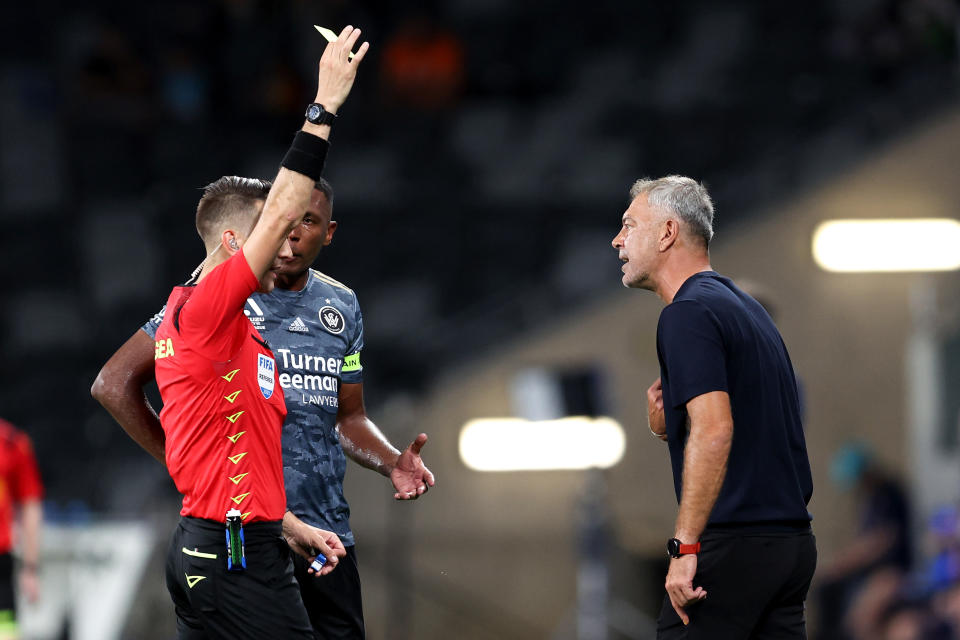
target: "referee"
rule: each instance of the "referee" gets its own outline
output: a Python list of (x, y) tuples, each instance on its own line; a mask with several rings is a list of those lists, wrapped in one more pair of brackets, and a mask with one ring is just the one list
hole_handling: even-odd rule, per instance
[(667, 542), (670, 563), (665, 585), (667, 592), (658, 622), (658, 639), (806, 639), (804, 604), (817, 559), (807, 504), (812, 494), (811, 474), (800, 417), (796, 378), (783, 339), (762, 306), (710, 266), (708, 247), (713, 235), (713, 205), (705, 188), (688, 177), (672, 176), (637, 181), (630, 190), (631, 203), (622, 217), (622, 228), (612, 242), (623, 263), (623, 285), (652, 291), (666, 303), (658, 322), (657, 347), (661, 376), (647, 391), (650, 431), (668, 443), (679, 508), (674, 532)]
[[(325, 160), (330, 124), (309, 119), (297, 135), (265, 200), (258, 181), (226, 177), (208, 186), (197, 208), (197, 227), (208, 253), (195, 283), (174, 288), (166, 304), (170, 310), (155, 333), (156, 380), (165, 405), (160, 416), (165, 436), (165, 462), (183, 500), (181, 520), (168, 549), (166, 572), (181, 638), (313, 638), (313, 633), (295, 581), (289, 551), (281, 536), (286, 507), (280, 439), (286, 409), (273, 352), (242, 311), (249, 294), (273, 289), (281, 258), (291, 255), (287, 235), (301, 220)], [(361, 32), (348, 26), (326, 47), (320, 61), (316, 105), (334, 114), (348, 95), (368, 45), (363, 43), (352, 60), (348, 57)], [(345, 552), (336, 534), (314, 529), (311, 535), (291, 540), (301, 552), (323, 551), (328, 561), (322, 572), (329, 573)]]

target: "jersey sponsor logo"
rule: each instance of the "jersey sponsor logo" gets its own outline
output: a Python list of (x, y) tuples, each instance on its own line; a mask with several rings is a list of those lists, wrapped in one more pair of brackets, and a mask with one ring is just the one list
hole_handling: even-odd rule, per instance
[(288, 327), (287, 330), (293, 332), (304, 333), (308, 333), (308, 328), (304, 321), (298, 316)]
[(326, 330), (335, 335), (340, 333), (344, 330), (345, 322), (343, 315), (335, 308), (331, 306), (324, 306), (319, 310), (318, 314), (322, 325)]
[(292, 389), (303, 392), (320, 392), (318, 393), (301, 393), (300, 402), (305, 405), (315, 405), (336, 408), (338, 404), (339, 375), (344, 366), (344, 361), (339, 358), (297, 353), (289, 349), (276, 349), (281, 365), (279, 377), (280, 386), (285, 390)]
[(244, 314), (251, 322), (258, 331), (263, 331), (265, 328), (265, 315), (262, 309), (252, 298), (248, 298), (246, 303), (249, 308), (244, 308)]
[(268, 399), (272, 396), (274, 389), (276, 377), (276, 364), (273, 358), (263, 354), (258, 353), (257, 370), (257, 378), (260, 389), (264, 398)]
[(174, 355), (174, 348), (172, 338), (165, 338), (167, 339), (155, 340), (155, 360), (166, 358)]

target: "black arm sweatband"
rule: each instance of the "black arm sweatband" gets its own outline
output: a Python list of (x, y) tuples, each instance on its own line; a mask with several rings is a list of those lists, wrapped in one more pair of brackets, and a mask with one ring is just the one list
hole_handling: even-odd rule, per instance
[(288, 151), (281, 162), (281, 166), (306, 176), (315, 181), (321, 177), (329, 144), (327, 140), (303, 131), (298, 131)]

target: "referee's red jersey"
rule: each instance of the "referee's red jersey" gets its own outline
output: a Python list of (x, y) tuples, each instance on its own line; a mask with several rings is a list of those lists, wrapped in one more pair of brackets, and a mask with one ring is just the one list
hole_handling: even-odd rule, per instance
[(14, 505), (42, 498), (43, 490), (31, 442), (26, 434), (18, 430), (8, 422), (0, 419), (0, 553), (8, 553), (13, 546), (12, 529)]
[(240, 251), (214, 269), (196, 285), (175, 287), (168, 299), (164, 318), (156, 333), (155, 362), (156, 378), (164, 404), (160, 417), (166, 436), (165, 454), (168, 470), (183, 498), (181, 515), (223, 521), (228, 509), (239, 508), (246, 522), (281, 520), (285, 511), (285, 498), (280, 437), (286, 410), (272, 352), (242, 311), (246, 298), (258, 288), (258, 281)]

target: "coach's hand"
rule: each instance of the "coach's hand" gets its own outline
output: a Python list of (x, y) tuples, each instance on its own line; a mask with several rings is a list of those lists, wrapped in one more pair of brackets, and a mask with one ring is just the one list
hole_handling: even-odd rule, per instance
[(648, 411), (648, 424), (651, 432), (662, 440), (666, 441), (667, 439), (663, 399), (663, 392), (661, 380), (659, 376), (654, 383), (647, 389)]
[(369, 48), (369, 42), (363, 42), (352, 58), (348, 57), (362, 32), (348, 25), (341, 32), (336, 40), (327, 44), (318, 65), (318, 83), (316, 102), (323, 105), (326, 110), (335, 113), (347, 98), (355, 80), (357, 69)]
[(696, 573), (697, 565), (697, 554), (688, 554), (680, 557), (671, 559), (665, 585), (667, 593), (674, 609), (685, 625), (689, 624), (689, 617), (684, 609), (689, 605), (700, 601), (706, 598), (707, 592), (701, 587), (693, 588), (693, 579)]
[(395, 466), (391, 471), (390, 477), (396, 492), (393, 497), (398, 500), (408, 500), (415, 499), (427, 492), (430, 487), (434, 486), (435, 480), (434, 476), (424, 464), (419, 452), (428, 439), (427, 434), (421, 433), (400, 455)]
[(312, 562), (318, 553), (322, 553), (327, 560), (322, 569), (318, 572), (308, 568), (308, 573), (318, 576), (328, 574), (336, 568), (340, 557), (346, 556), (346, 551), (338, 536), (334, 533), (304, 523), (291, 512), (287, 511), (283, 518), (282, 529), (283, 535), (288, 545), (294, 551)]

